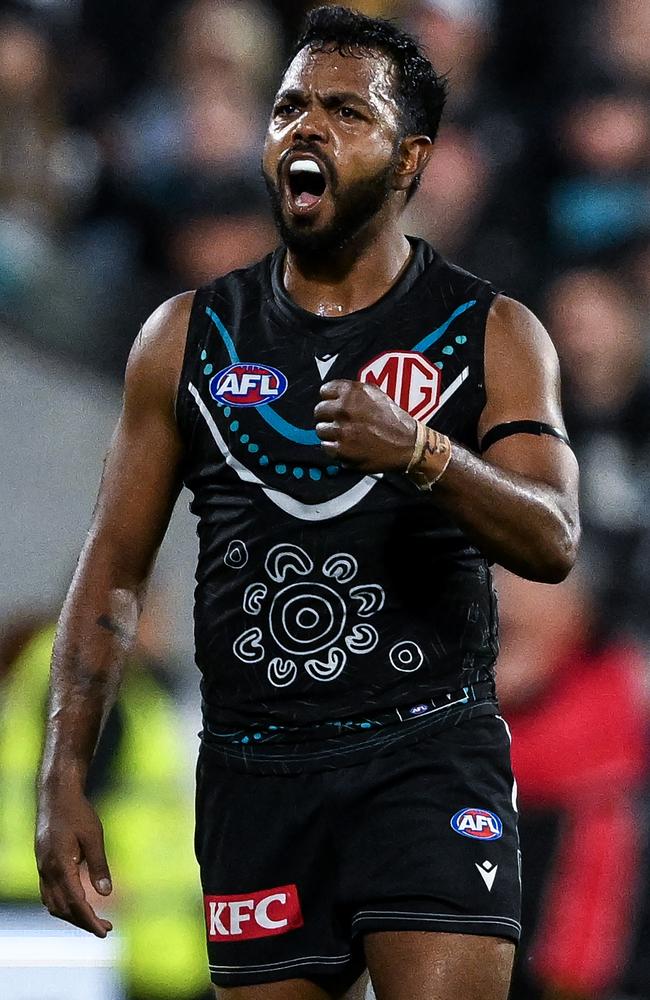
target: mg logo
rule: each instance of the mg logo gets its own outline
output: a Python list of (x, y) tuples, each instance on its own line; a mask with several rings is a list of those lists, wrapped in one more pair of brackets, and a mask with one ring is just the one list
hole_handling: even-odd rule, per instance
[(416, 419), (426, 421), (437, 408), (440, 395), (441, 372), (425, 357), (420, 353), (401, 351), (382, 353), (360, 369), (358, 376), (359, 381), (369, 384), (375, 384), (381, 389), (399, 406)]

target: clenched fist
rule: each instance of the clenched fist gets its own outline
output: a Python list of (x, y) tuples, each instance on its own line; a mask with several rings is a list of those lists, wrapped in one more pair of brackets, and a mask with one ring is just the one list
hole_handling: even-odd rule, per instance
[(347, 380), (333, 380), (322, 385), (320, 392), (321, 400), (315, 408), (316, 431), (321, 440), (323, 449), (333, 458), (352, 465), (364, 472), (405, 471), (412, 456), (416, 435), (416, 421), (375, 385)]

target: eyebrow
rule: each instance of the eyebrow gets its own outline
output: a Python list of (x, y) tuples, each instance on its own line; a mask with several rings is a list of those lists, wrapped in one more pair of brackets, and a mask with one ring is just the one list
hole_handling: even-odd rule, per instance
[[(371, 106), (369, 102), (358, 93), (353, 91), (347, 91), (330, 90), (319, 93), (319, 95), (324, 104), (347, 103), (360, 105), (371, 111)], [(300, 104), (306, 103), (307, 97), (306, 92), (296, 88), (289, 88), (278, 93), (276, 97), (275, 103), (288, 100)]]
[(322, 96), (325, 102), (353, 103), (357, 103), (369, 108), (370, 106), (369, 102), (358, 93), (353, 91), (334, 91), (326, 91)]

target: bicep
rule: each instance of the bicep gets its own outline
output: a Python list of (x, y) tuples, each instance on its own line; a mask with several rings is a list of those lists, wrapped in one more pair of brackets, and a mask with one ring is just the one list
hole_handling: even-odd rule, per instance
[(107, 453), (86, 550), (91, 565), (95, 562), (110, 568), (110, 575), (121, 586), (137, 586), (146, 579), (163, 538), (181, 487), (181, 463), (182, 445), (174, 413), (174, 397), (182, 356), (189, 301), (179, 296), (158, 310), (145, 326), (134, 344), (127, 367), (122, 410)]
[(154, 414), (144, 414), (133, 420), (123, 411), (115, 430), (106, 457), (89, 539), (94, 548), (103, 551), (123, 580), (142, 581), (147, 575), (165, 533), (181, 485), (179, 472), (180, 446), (176, 430)]
[[(561, 405), (560, 369), (556, 351), (545, 329), (532, 313), (518, 302), (501, 296), (494, 301), (486, 329), (485, 368), (486, 404), (479, 420), (478, 435), (481, 441), (493, 427), (516, 421), (530, 421), (547, 424), (562, 434), (566, 434)], [(569, 446), (559, 438), (547, 434), (517, 433), (497, 440), (483, 452), (483, 457), (492, 464), (547, 484), (574, 497), (577, 490), (577, 462)]]

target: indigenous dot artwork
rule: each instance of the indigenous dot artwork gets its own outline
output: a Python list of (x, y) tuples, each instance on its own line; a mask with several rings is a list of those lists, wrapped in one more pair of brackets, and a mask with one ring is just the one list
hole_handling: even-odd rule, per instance
[[(278, 463), (273, 467), (276, 474), (280, 476), (292, 475), (299, 480), (307, 476), (313, 481), (319, 481), (325, 472), (326, 476), (336, 476), (340, 471), (340, 465), (328, 465), (324, 471), (320, 468), (316, 467), (288, 466), (282, 463)], [(260, 451), (260, 445), (250, 439), (250, 434), (243, 433), (238, 437), (241, 444), (246, 446), (249, 454), (256, 455), (260, 466), (265, 467), (270, 466), (270, 459), (268, 455)], [(216, 403), (226, 418), (231, 418), (232, 408), (217, 400)], [(240, 429), (240, 421), (234, 418), (229, 424), (229, 428), (232, 433), (238, 433)], [(208, 376), (214, 372), (214, 366), (208, 362), (203, 367), (204, 374)], [(207, 350), (202, 350), (200, 356), (202, 363), (207, 361)]]

